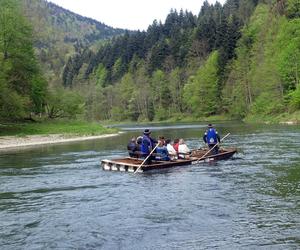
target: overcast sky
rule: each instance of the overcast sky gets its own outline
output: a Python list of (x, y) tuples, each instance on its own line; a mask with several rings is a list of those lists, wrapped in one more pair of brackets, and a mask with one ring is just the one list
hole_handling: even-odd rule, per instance
[[(145, 31), (155, 18), (164, 22), (167, 15), (172, 8), (179, 10), (181, 9), (191, 11), (197, 16), (204, 1), (205, 0), (47, 0), (83, 16), (90, 17), (114, 28), (121, 28), (135, 30), (139, 29)], [(211, 3), (215, 3), (215, 0), (207, 0)], [(219, 2), (223, 4), (226, 0), (219, 0)]]

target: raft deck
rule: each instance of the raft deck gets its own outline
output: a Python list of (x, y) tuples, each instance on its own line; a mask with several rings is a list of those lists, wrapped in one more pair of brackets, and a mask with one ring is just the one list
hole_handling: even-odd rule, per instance
[(143, 172), (151, 170), (169, 168), (179, 166), (184, 166), (193, 164), (197, 164), (203, 162), (208, 162), (221, 160), (225, 160), (230, 158), (238, 151), (234, 148), (229, 148), (231, 149), (221, 150), (217, 155), (209, 155), (202, 157), (206, 154), (207, 150), (201, 149), (197, 150), (193, 150), (190, 159), (181, 159), (170, 161), (154, 161), (150, 164), (145, 164), (138, 168), (143, 162), (144, 159), (130, 158), (130, 157), (108, 160), (102, 160), (101, 163), (102, 169), (108, 171), (132, 172), (135, 172), (139, 168), (138, 172)]

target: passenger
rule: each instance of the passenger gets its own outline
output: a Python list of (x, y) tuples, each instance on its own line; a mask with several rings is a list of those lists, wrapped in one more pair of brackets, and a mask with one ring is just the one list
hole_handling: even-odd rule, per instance
[(166, 145), (170, 159), (173, 160), (179, 159), (178, 158), (178, 156), (176, 151), (171, 143), (171, 140), (169, 139), (166, 140)]
[(136, 142), (136, 138), (134, 137), (133, 136), (127, 145), (128, 152), (130, 157), (136, 157), (136, 151), (138, 151), (138, 148)]
[(161, 140), (164, 146), (165, 145), (166, 145), (165, 141), (165, 137), (163, 136), (159, 136), (159, 140)]
[(155, 159), (158, 160), (166, 161), (170, 161), (170, 159), (167, 148), (164, 144), (164, 141), (163, 140), (159, 140), (158, 143), (158, 145), (156, 149), (156, 155)]
[(191, 151), (186, 144), (183, 139), (181, 139), (179, 140), (178, 153), (178, 158), (183, 159), (189, 159), (190, 157)]
[(144, 137), (141, 136), (137, 137), (136, 142), (136, 143), (138, 151), (141, 151), (141, 147), (143, 138)]
[[(142, 141), (141, 146), (141, 151), (142, 157), (147, 158), (150, 153), (155, 147), (155, 145), (157, 142), (156, 140), (150, 137), (151, 131), (149, 129), (145, 129), (143, 133)], [(154, 158), (154, 156), (150, 156), (146, 162), (146, 164), (151, 164), (151, 163)]]
[(219, 147), (214, 145), (218, 144), (220, 141), (220, 137), (218, 133), (214, 128), (212, 125), (213, 124), (208, 124), (208, 128), (204, 134), (203, 139), (203, 140), (208, 146), (209, 150), (210, 150), (214, 147), (213, 151), (212, 149), (212, 154), (218, 154), (219, 152)]
[(179, 141), (179, 139), (174, 139), (174, 143), (173, 146), (176, 152), (178, 153)]

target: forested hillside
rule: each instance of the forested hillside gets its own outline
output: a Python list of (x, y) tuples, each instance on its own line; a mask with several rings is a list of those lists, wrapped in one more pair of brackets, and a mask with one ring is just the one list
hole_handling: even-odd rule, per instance
[[(64, 70), (63, 79), (65, 86), (81, 89), (82, 94), (85, 90), (87, 114), (90, 118), (122, 120), (126, 119), (135, 120), (162, 120), (174, 117), (181, 118), (186, 115), (193, 116), (194, 118), (217, 114), (223, 112), (222, 99), (222, 91), (226, 81), (228, 73), (227, 65), (236, 57), (235, 51), (243, 26), (247, 24), (257, 4), (257, 0), (228, 0), (223, 7), (220, 3), (212, 5), (206, 1), (197, 16), (183, 10), (178, 11), (172, 10), (163, 23), (153, 22), (146, 32), (137, 32), (133, 34), (129, 34), (113, 39), (111, 43), (103, 45), (98, 52), (86, 61), (86, 57), (73, 56), (69, 60)], [(80, 68), (81, 61), (87, 62), (87, 68)], [(88, 88), (81, 88), (88, 81)], [(208, 71), (212, 73), (205, 78)]]
[(288, 119), (290, 115), (298, 112), (300, 108), (299, 66), (300, 61), (299, 0), (256, 1), (229, 0), (222, 6), (218, 3), (211, 5), (205, 2), (198, 15), (183, 11), (171, 11), (164, 23), (153, 22), (146, 32), (139, 32), (114, 39), (111, 43), (103, 46), (90, 60), (87, 68), (74, 70), (80, 58), (71, 58), (64, 72), (64, 82), (66, 86), (82, 89), (78, 76), (88, 81), (88, 86), (84, 92), (88, 117), (98, 119), (129, 120), (150, 120), (181, 119), (186, 116), (201, 120), (213, 115), (221, 115), (241, 119), (254, 117), (260, 121), (274, 117)]
[(222, 102), (227, 112), (236, 117), (249, 117), (254, 116), (261, 119), (286, 113), (286, 115), (299, 111), (300, 107), (300, 93), (299, 76), (300, 70), (299, 66), (300, 62), (300, 2), (296, 0), (281, 1), (283, 0), (268, 5), (263, 3), (259, 4), (251, 18), (249, 24), (242, 29), (242, 36), (237, 45), (236, 52), (236, 59), (230, 63), (229, 74), (228, 78), (222, 91)]
[[(121, 36), (122, 30), (111, 30), (103, 24), (104, 30), (108, 29), (106, 33), (98, 29), (101, 25), (90, 19), (84, 18), (43, 1), (23, 0), (24, 6), (13, 10), (8, 7), (1, 13), (0, 27), (6, 27), (0, 35), (0, 62), (3, 69), (0, 76), (1, 88), (7, 92), (1, 92), (1, 102), (10, 96), (16, 106), (20, 106), (19, 102), (33, 114), (38, 114), (42, 117), (54, 118), (65, 117), (79, 117), (91, 120), (126, 120), (141, 121), (191, 118), (196, 120), (218, 115), (242, 119), (266, 119), (300, 113), (299, 67), (300, 59), (300, 5), (298, 0), (228, 0), (223, 6), (217, 2), (213, 6), (206, 1), (197, 15), (183, 10), (171, 10), (163, 24), (155, 20), (145, 32), (126, 32)], [(33, 63), (36, 74), (27, 79), (29, 90), (23, 100), (22, 92), (17, 89), (24, 83), (15, 80), (15, 75), (6, 73), (13, 68), (16, 75), (20, 69), (10, 61), (13, 53), (7, 50), (7, 37), (17, 40), (18, 36), (25, 37), (36, 49), (38, 59)], [(26, 15), (19, 19), (19, 27), (12, 21), (11, 28), (7, 23), (8, 18), (19, 10)], [(1, 4), (13, 3), (17, 6), (17, 0), (2, 0)], [(11, 43), (11, 49), (23, 54)], [(9, 110), (1, 105), (1, 113)], [(113, 36), (112, 40), (99, 40)], [(18, 35), (15, 31), (24, 26)], [(20, 114), (14, 117), (25, 117)], [(33, 13), (40, 13), (40, 17)], [(16, 85), (8, 85), (12, 82)]]
[(115, 29), (93, 19), (81, 16), (58, 6), (45, 0), (22, 0), (23, 14), (29, 19), (34, 31), (34, 46), (36, 50), (38, 58), (44, 71), (46, 74), (45, 76), (51, 85), (62, 85), (62, 73), (69, 56), (76, 54), (91, 56), (93, 52), (98, 46), (102, 42), (111, 38), (125, 33), (125, 30), (119, 29)]

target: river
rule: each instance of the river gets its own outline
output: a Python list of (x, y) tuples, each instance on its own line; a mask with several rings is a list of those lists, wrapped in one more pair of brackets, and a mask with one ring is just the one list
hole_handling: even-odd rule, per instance
[[(216, 127), (221, 135), (232, 133), (223, 143), (224, 147), (237, 147), (240, 151), (231, 160), (180, 167), (149, 173), (138, 174), (104, 171), (100, 167), (100, 160), (126, 155), (126, 145), (131, 136), (140, 134), (146, 126), (122, 126), (126, 132), (117, 137), (61, 145), (41, 146), (36, 148), (0, 154), (0, 249), (176, 249), (300, 249), (300, 126), (268, 125), (251, 125), (229, 122), (217, 123)], [(154, 137), (162, 135), (172, 138), (183, 137), (190, 148), (203, 147), (202, 136), (205, 129), (205, 124), (162, 124), (149, 126)]]

